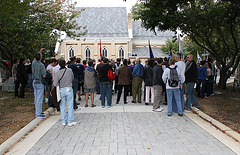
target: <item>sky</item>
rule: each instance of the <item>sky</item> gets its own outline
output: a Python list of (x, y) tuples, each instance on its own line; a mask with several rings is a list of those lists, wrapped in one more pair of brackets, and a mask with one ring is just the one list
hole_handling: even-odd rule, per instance
[(77, 6), (75, 7), (120, 7), (118, 6), (125, 7), (123, 6), (127, 7), (127, 11), (130, 12), (131, 7), (132, 9), (132, 5), (133, 5), (138, 1), (136, 0), (126, 0), (126, 2), (125, 2), (122, 0), (72, 0), (73, 2), (77, 2)]

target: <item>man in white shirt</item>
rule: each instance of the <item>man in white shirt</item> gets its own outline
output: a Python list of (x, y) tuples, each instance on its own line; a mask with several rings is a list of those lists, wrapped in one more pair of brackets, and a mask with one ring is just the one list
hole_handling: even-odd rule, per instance
[[(176, 62), (175, 65), (180, 68), (181, 71), (183, 75), (184, 75), (186, 67), (185, 63), (181, 60), (181, 54), (180, 53), (176, 53), (174, 56)], [(184, 112), (184, 90), (185, 92), (184, 82), (181, 90), (180, 88), (180, 95), (181, 101), (182, 109)]]

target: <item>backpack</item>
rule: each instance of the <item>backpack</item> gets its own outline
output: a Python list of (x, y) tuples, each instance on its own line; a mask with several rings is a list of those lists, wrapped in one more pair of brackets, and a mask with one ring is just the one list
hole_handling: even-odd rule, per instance
[(170, 70), (170, 78), (168, 79), (168, 83), (170, 87), (177, 87), (178, 86), (178, 82), (179, 80), (177, 70), (176, 71), (177, 66), (176, 66), (173, 68), (168, 67)]
[(111, 82), (112, 82), (113, 79), (115, 79), (115, 75), (112, 70), (113, 69), (109, 69), (108, 72), (108, 77)]

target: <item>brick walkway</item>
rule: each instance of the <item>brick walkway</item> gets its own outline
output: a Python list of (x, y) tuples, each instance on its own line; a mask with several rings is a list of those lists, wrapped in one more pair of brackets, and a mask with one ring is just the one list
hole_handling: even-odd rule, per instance
[[(121, 100), (119, 105), (114, 104), (112, 108), (109, 109), (100, 107), (98, 98), (99, 98), (98, 94), (95, 98), (96, 103), (98, 102), (97, 107), (93, 108), (82, 108), (82, 110), (75, 113), (75, 120), (79, 123), (74, 127), (63, 127), (60, 122), (60, 120), (53, 125), (50, 129), (34, 146), (27, 154), (32, 155), (40, 154), (43, 155), (58, 154), (105, 155), (113, 155), (117, 154), (122, 155), (159, 155), (164, 154), (168, 155), (175, 154), (189, 155), (196, 154), (230, 155), (234, 153), (227, 147), (192, 121), (185, 114), (182, 118), (175, 114), (169, 118), (167, 115), (167, 107), (164, 105), (164, 112), (152, 112), (152, 106), (145, 106), (144, 103), (138, 104), (131, 104), (123, 105)], [(113, 96), (113, 103), (116, 101), (116, 93)], [(131, 97), (128, 97), (128, 101), (131, 102)], [(83, 100), (80, 105), (84, 105)]]

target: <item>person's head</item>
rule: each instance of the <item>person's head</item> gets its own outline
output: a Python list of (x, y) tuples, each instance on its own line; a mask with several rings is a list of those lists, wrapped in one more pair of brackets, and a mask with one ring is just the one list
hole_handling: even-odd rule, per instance
[(71, 62), (76, 62), (76, 56), (72, 56), (70, 59)]
[(164, 62), (167, 62), (168, 61), (167, 57), (164, 57)]
[(98, 59), (98, 62), (101, 62), (101, 59)]
[(19, 63), (22, 64), (26, 63), (25, 62), (25, 58), (21, 58)]
[(56, 58), (52, 58), (51, 61), (51, 63), (54, 67), (57, 63), (57, 62)]
[(92, 59), (94, 65), (96, 62), (96, 60), (94, 59)]
[(148, 61), (148, 65), (152, 67), (154, 67), (154, 61), (155, 63), (154, 59), (149, 59)]
[(200, 65), (203, 66), (204, 66), (206, 62), (204, 61), (200, 61)]
[(163, 63), (163, 59), (161, 58), (159, 58), (157, 59), (158, 65), (161, 65)]
[(19, 61), (15, 58), (14, 60), (13, 60), (14, 65), (15, 64)]
[(176, 53), (175, 55), (174, 53), (174, 57), (176, 61), (176, 62), (181, 61), (181, 54), (180, 53)]
[(26, 63), (30, 63), (30, 60), (28, 59), (26, 59)]
[(84, 60), (81, 62), (85, 65), (88, 63), (86, 62), (88, 61)]
[(189, 54), (187, 57), (187, 61), (191, 62), (192, 60), (193, 62), (194, 58), (193, 54)]
[(102, 57), (101, 59), (102, 63), (103, 61), (105, 58), (106, 57)]
[(128, 64), (128, 60), (127, 59), (123, 59), (123, 65), (127, 66)]
[(42, 56), (43, 55), (39, 52), (38, 51), (35, 55), (36, 60), (39, 61), (41, 60)]
[(88, 61), (88, 66), (93, 66), (93, 61), (91, 60)]
[(175, 63), (175, 59), (174, 58), (170, 58), (169, 61), (169, 65), (174, 65)]
[(77, 58), (76, 61), (76, 63), (81, 63), (81, 58)]
[(64, 59), (60, 59), (59, 61), (59, 65), (62, 69), (63, 68), (66, 66), (66, 61)]
[(117, 58), (117, 63), (120, 63), (121, 61), (121, 59), (119, 58)]
[(137, 58), (135, 61), (136, 65), (138, 63), (140, 63), (140, 58)]
[(104, 58), (103, 63), (106, 63), (104, 64), (108, 63), (109, 60), (106, 58)]
[(128, 59), (128, 65), (131, 65), (131, 61), (132, 60)]

